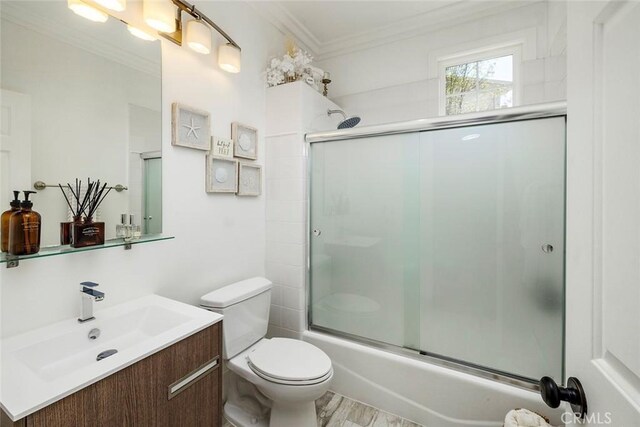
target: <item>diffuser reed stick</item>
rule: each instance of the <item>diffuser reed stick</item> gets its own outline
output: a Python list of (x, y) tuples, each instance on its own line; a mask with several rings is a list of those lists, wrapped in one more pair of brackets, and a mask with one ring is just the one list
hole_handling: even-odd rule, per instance
[(58, 185), (61, 190), (69, 208), (74, 218), (79, 218), (84, 215), (87, 218), (92, 218), (101, 204), (105, 199), (111, 190), (111, 187), (107, 188), (107, 183), (101, 184), (100, 180), (93, 181), (89, 177), (87, 180), (87, 188), (83, 196), (82, 191), (83, 185), (82, 181), (76, 178), (74, 186), (67, 182), (67, 187), (72, 196), (71, 200), (67, 195), (61, 184)]
[(91, 189), (87, 193), (89, 196), (88, 201), (86, 207), (87, 210), (86, 215), (87, 218), (92, 218), (95, 212), (111, 190), (111, 187), (105, 192), (107, 186), (107, 182), (100, 186), (100, 181), (98, 180), (97, 182), (91, 183)]

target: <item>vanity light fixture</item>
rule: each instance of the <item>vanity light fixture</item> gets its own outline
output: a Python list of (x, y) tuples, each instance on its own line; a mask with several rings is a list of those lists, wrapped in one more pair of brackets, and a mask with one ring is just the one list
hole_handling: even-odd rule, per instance
[[(184, 37), (188, 46), (197, 52), (205, 54), (210, 53), (211, 49), (211, 29), (213, 29), (227, 41), (218, 47), (218, 63), (220, 67), (227, 72), (236, 73), (240, 72), (241, 66), (241, 48), (233, 39), (216, 24), (193, 5), (184, 0), (161, 0), (165, 2), (172, 2), (174, 7), (174, 29), (170, 31), (167, 31), (154, 27), (160, 31), (160, 35), (181, 46), (183, 42), (182, 11), (188, 14), (196, 20), (194, 21), (189, 21), (186, 26)], [(159, 0), (144, 0), (144, 5), (146, 9), (147, 3), (157, 2)], [(148, 25), (152, 24), (144, 17)], [(175, 11), (177, 7), (177, 14)]]
[(209, 54), (211, 51), (211, 40), (212, 36), (210, 27), (200, 19), (195, 19), (187, 22), (186, 37), (187, 45), (196, 52), (202, 54)]
[(175, 32), (177, 28), (176, 13), (172, 0), (143, 0), (143, 19), (149, 26), (161, 32), (167, 33), (171, 33)]
[(134, 27), (130, 25), (127, 25), (127, 28), (130, 33), (134, 36), (146, 41), (153, 41), (157, 40), (157, 38), (150, 34), (138, 28)]
[(241, 69), (241, 61), (240, 48), (231, 44), (232, 43), (227, 43), (227, 44), (219, 46), (218, 51), (218, 63), (221, 68), (226, 71), (232, 73), (239, 73)]
[(126, 0), (94, 0), (96, 3), (108, 9), (120, 12), (124, 11), (126, 8)]
[(89, 5), (81, 0), (67, 0), (69, 10), (70, 9), (76, 14), (90, 20), (94, 22), (98, 22), (102, 23), (106, 22), (109, 16), (108, 14), (96, 8)]

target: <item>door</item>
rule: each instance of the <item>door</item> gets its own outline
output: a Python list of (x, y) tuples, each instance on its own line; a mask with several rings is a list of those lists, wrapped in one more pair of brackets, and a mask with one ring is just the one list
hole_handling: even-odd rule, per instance
[(30, 96), (15, 92), (2, 89), (0, 93), (1, 98), (0, 129), (1, 140), (0, 145), (0, 210), (4, 211), (8, 206), (9, 201), (13, 198), (11, 190), (26, 190), (31, 189), (31, 128), (30, 105)]
[[(594, 426), (607, 424), (618, 427), (635, 427), (640, 425), (640, 80), (640, 2), (568, 2), (568, 88), (567, 249), (566, 269), (567, 273), (566, 351), (567, 375), (580, 379), (585, 391), (588, 405), (585, 425)], [(571, 418), (563, 420), (571, 425)]]
[(159, 157), (154, 157), (150, 158), (144, 158), (144, 185), (143, 189), (144, 193), (144, 234), (158, 234), (162, 232), (162, 159)]

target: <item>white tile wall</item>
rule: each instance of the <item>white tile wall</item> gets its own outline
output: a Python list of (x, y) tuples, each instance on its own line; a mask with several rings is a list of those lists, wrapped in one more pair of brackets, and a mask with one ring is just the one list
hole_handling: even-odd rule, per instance
[(336, 125), (331, 121), (327, 121), (326, 109), (339, 107), (301, 82), (268, 89), (267, 94), (266, 179), (266, 275), (274, 284), (272, 295), (269, 331), (270, 336), (281, 336), (297, 338), (306, 327), (306, 291), (307, 197), (307, 150), (304, 140), (305, 132), (312, 129), (328, 129)]

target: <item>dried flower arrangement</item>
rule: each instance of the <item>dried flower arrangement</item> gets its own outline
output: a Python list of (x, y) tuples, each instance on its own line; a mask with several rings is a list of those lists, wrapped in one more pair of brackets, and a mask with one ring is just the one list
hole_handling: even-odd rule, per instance
[(271, 87), (300, 80), (304, 80), (318, 90), (321, 79), (323, 74), (322, 70), (311, 65), (313, 58), (308, 52), (296, 46), (294, 42), (288, 40), (287, 45), (287, 52), (281, 57), (273, 58), (270, 63), (266, 71), (266, 78), (268, 87)]

